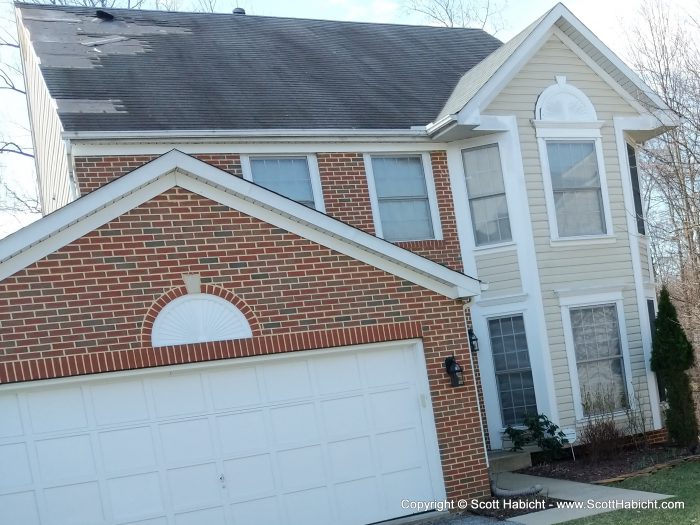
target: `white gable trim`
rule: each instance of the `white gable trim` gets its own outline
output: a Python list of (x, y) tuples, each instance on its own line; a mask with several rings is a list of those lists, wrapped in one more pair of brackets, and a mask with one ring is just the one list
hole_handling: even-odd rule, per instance
[(178, 186), (208, 198), (261, 220), (453, 299), (471, 297), (480, 293), (479, 281), (443, 266), (279, 195), (221, 170), (178, 151), (174, 150), (81, 198), (0, 241), (0, 281), (169, 189)]
[(562, 19), (569, 24), (577, 31), (658, 107), (658, 111), (647, 110), (628, 93), (608, 74), (601, 75), (603, 68), (590, 57), (584, 60), (589, 65), (596, 63), (594, 70), (607, 83), (620, 94), (626, 93), (625, 100), (642, 114), (653, 114), (661, 125), (672, 126), (677, 125), (675, 118), (671, 116), (670, 109), (641, 79), (638, 75), (625, 64), (562, 4), (558, 3), (537, 25), (516, 49), (481, 87), (459, 112), (441, 119), (439, 123), (432, 123), (427, 126), (428, 133), (435, 136), (445, 127), (455, 123), (476, 126), (482, 125), (481, 113), (497, 96), (520, 70), (538, 51), (551, 35), (556, 35), (581, 58), (587, 56), (572, 39), (565, 34), (557, 25)]

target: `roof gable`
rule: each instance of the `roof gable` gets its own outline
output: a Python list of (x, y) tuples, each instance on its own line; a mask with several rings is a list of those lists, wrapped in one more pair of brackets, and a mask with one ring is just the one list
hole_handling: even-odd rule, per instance
[(479, 281), (434, 262), (295, 202), (255, 184), (230, 174), (178, 151), (174, 150), (48, 215), (0, 241), (0, 281), (84, 235), (173, 187), (180, 187), (278, 227), (453, 299), (470, 297), (480, 293)]

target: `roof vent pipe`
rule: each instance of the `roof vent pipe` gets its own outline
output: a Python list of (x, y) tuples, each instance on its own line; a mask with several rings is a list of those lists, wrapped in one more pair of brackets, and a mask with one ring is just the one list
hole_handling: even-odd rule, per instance
[(246, 13), (245, 9), (240, 7), (236, 7), (235, 9), (234, 7), (233, 14), (236, 15), (245, 15)]

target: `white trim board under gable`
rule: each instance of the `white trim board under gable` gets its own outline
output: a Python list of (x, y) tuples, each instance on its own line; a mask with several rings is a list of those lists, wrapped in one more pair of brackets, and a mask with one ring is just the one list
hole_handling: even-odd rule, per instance
[(478, 280), (448, 268), (295, 202), (255, 184), (237, 177), (174, 149), (166, 154), (48, 215), (0, 241), (0, 281), (167, 190), (177, 186), (213, 200), (234, 209), (419, 285), (452, 299), (471, 297), (480, 294), (480, 285)]

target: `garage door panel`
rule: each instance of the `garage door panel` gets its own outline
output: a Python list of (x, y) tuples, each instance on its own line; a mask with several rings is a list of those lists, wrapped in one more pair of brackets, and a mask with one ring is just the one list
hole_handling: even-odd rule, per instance
[(35, 433), (44, 433), (87, 428), (87, 419), (81, 387), (65, 387), (63, 388), (33, 392), (27, 395), (28, 409), (32, 428)]
[(105, 523), (105, 519), (99, 487), (97, 481), (88, 483), (76, 484), (46, 489), (43, 494), (45, 503), (47, 522), (51, 525), (97, 525)]
[(15, 490), (20, 487), (27, 486), (31, 486), (33, 480), (26, 445), (23, 443), (15, 443), (0, 446), (0, 492)]
[(414, 469), (405, 470), (388, 474), (382, 475), (384, 489), (385, 501), (389, 507), (391, 515), (398, 515), (401, 506), (400, 504), (401, 500), (406, 499), (417, 501), (424, 499), (424, 494), (429, 490), (428, 481), (419, 467)]
[(370, 477), (336, 484), (334, 488), (338, 520), (339, 525), (353, 525), (359, 523), (370, 523), (392, 515), (387, 515), (381, 501), (381, 496), (376, 477)]
[(414, 374), (412, 369), (408, 365), (403, 351), (397, 351), (394, 349), (385, 349), (358, 355), (362, 364), (362, 370), (367, 386), (372, 387), (378, 387), (406, 383), (412, 383), (414, 380)]
[(91, 441), (89, 435), (77, 435), (79, 436), (64, 437), (41, 440), (35, 443), (38, 463), (43, 481), (49, 485), (65, 484), (71, 482), (92, 480), (96, 475), (95, 463)]
[(225, 514), (223, 508), (213, 508), (195, 511), (175, 515), (175, 525), (226, 525)]
[(149, 420), (149, 415), (143, 383), (139, 380), (114, 382), (98, 385), (92, 385), (90, 389), (93, 407), (93, 411), (97, 425), (114, 425), (145, 421)]
[(173, 508), (177, 510), (190, 510), (198, 508), (215, 506), (221, 502), (221, 489), (220, 472), (215, 463), (203, 464), (167, 470), (169, 493)]
[[(302, 404), (280, 407), (271, 409), (270, 419), (272, 424), (274, 442), (279, 446), (296, 445), (303, 445), (316, 443), (320, 440), (315, 411), (315, 407), (313, 403), (306, 403)], [(298, 424), (303, 421), (303, 425)]]
[(288, 519), (288, 523), (308, 525), (327, 525), (335, 522), (332, 511), (328, 493), (326, 487), (320, 487), (318, 488), (306, 490), (284, 495), (283, 498), (284, 505)]
[(376, 428), (381, 431), (388, 430), (394, 430), (416, 426), (416, 410), (417, 400), (413, 391), (408, 388), (401, 388), (401, 389), (378, 392), (371, 394), (371, 404), (373, 423)]
[(151, 385), (156, 414), (160, 418), (166, 418), (196, 414), (206, 411), (206, 406), (201, 377), (199, 374), (179, 374), (151, 379)]
[(328, 451), (333, 479), (340, 481), (345, 481), (369, 477), (374, 474), (376, 467), (372, 452), (372, 445), (369, 437), (364, 437), (334, 442), (328, 444)]
[(161, 518), (147, 519), (139, 520), (126, 522), (120, 525), (169, 525), (166, 517), (159, 517)]
[(214, 455), (213, 445), (209, 429), (209, 419), (198, 419), (164, 424), (159, 427), (163, 456), (168, 465), (180, 465), (201, 462), (201, 460), (212, 459)]
[(17, 396), (15, 395), (7, 395), (0, 397), (0, 414), (2, 414), (2, 425), (0, 425), (0, 439), (16, 436), (20, 436), (24, 433)]
[(0, 495), (0, 506), (3, 523), (11, 524), (34, 525), (41, 525), (34, 492), (31, 491), (4, 495)]
[(341, 354), (319, 358), (313, 361), (313, 373), (319, 394), (325, 395), (362, 389), (363, 386), (357, 357), (355, 354), (345, 355)]
[(321, 446), (306, 447), (281, 451), (277, 452), (277, 462), (282, 488), (285, 491), (289, 491), (317, 487), (325, 484), (326, 475), (324, 465), (323, 452)]
[[(233, 519), (233, 525), (278, 525), (284, 522), (278, 500), (275, 496), (268, 498), (237, 503), (230, 506), (231, 512)], [(296, 525), (295, 520), (290, 523)]]
[(360, 395), (358, 396), (327, 400), (321, 402), (322, 419), (326, 436), (330, 439), (335, 440), (350, 437), (366, 435), (369, 433), (369, 425), (366, 407), (366, 401), (364, 397)]
[(313, 393), (306, 360), (295, 361), (289, 362), (285, 360), (280, 360), (259, 368), (264, 377), (265, 390), (267, 394), (267, 400), (272, 403), (279, 402), (287, 402), (291, 400), (310, 397)]
[(263, 451), (267, 451), (269, 447), (268, 432), (266, 428), (264, 411), (260, 410), (216, 417), (216, 423), (223, 456), (228, 457), (252, 454)]
[(243, 368), (213, 372), (208, 374), (209, 383), (215, 410), (222, 410), (233, 409), (256, 405), (262, 403), (261, 389), (257, 372), (255, 367), (245, 367)]
[(229, 500), (238, 502), (263, 498), (275, 494), (275, 483), (271, 453), (228, 460), (224, 462), (224, 470)]
[(157, 465), (157, 461), (150, 427), (139, 427), (122, 430), (115, 430), (98, 433), (101, 455), (102, 467), (107, 475), (116, 475), (150, 468), (154, 469)]
[(126, 476), (108, 480), (106, 484), (113, 515), (119, 522), (148, 519), (165, 513), (159, 477), (157, 473), (148, 473), (138, 475)]
[(422, 456), (422, 448), (419, 442), (417, 434), (413, 428), (409, 429), (385, 433), (377, 435), (376, 440), (381, 471), (384, 473), (414, 468), (419, 467), (423, 459)]

